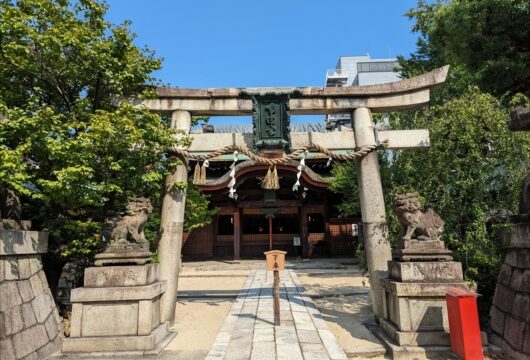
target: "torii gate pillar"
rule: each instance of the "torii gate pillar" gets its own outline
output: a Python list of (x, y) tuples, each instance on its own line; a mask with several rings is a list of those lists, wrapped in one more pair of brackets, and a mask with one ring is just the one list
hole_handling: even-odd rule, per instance
[[(158, 247), (158, 256), (160, 264), (159, 273), (160, 280), (165, 281), (167, 286), (166, 291), (161, 297), (161, 301), (160, 312), (161, 322), (168, 321), (171, 328), (174, 322), (181, 254), (185, 208), (186, 192), (185, 188), (177, 191), (173, 189), (175, 182), (186, 184), (188, 175), (187, 163), (185, 159), (179, 159), (183, 162), (175, 167), (166, 178), (165, 183), (165, 192), (162, 204), (160, 228), (161, 236)], [(187, 111), (172, 111), (171, 127), (189, 133), (191, 125), (191, 114)]]
[[(379, 280), (387, 277), (388, 263), (391, 259), (391, 249), (388, 236), (385, 207), (377, 152), (374, 151), (357, 160), (357, 175), (362, 216), (364, 245), (370, 279), (371, 295), (374, 313), (377, 319), (383, 317), (383, 294)], [(374, 127), (371, 112), (368, 108), (357, 108), (352, 114), (354, 134), (357, 147), (376, 145)]]

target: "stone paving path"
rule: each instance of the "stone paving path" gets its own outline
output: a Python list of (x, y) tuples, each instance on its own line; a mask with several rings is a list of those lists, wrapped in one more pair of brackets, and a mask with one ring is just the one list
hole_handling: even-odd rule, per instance
[(250, 274), (233, 305), (206, 359), (212, 360), (283, 359), (295, 360), (332, 359), (347, 359), (346, 355), (337, 342), (335, 336), (328, 328), (320, 313), (311, 299), (304, 294), (304, 289), (293, 270), (287, 270), (280, 272), (280, 308), (281, 326), (274, 326), (273, 319), (273, 303), (272, 292), (273, 274), (264, 270), (254, 270)]

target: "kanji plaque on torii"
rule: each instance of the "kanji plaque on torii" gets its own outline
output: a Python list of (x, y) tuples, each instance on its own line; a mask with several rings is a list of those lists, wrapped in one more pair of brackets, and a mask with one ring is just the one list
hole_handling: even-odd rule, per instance
[[(242, 152), (257, 163), (274, 164), (287, 160), (295, 160), (308, 151), (321, 152), (333, 159), (344, 160), (356, 159), (365, 248), (370, 278), (373, 309), (376, 318), (383, 317), (382, 292), (378, 281), (387, 276), (387, 263), (391, 258), (391, 250), (387, 235), (385, 206), (376, 150), (380, 148), (400, 149), (424, 147), (429, 146), (429, 135), (426, 129), (376, 131), (372, 118), (372, 112), (389, 112), (418, 107), (428, 103), (431, 89), (445, 81), (448, 70), (447, 66), (416, 77), (392, 83), (353, 87), (323, 88), (319, 87), (194, 89), (172, 88), (156, 88), (158, 98), (145, 100), (134, 100), (136, 104), (161, 113), (171, 114), (173, 128), (189, 131), (192, 115), (252, 115), (258, 103), (266, 121), (279, 114), (270, 112), (282, 111), (277, 102), (273, 107), (256, 100), (259, 96), (263, 100), (267, 94), (297, 94), (283, 100), (290, 115), (351, 113), (353, 132), (306, 133), (278, 134), (278, 130), (284, 131), (282, 124), (263, 124), (265, 137), (274, 137), (265, 140), (279, 141), (284, 147), (283, 158), (267, 160), (249, 150), (257, 148), (253, 138), (239, 134), (193, 134), (191, 147), (187, 149), (174, 149), (174, 154), (186, 160), (200, 153), (213, 152), (212, 157), (235, 150)], [(185, 194), (184, 190), (180, 192), (169, 192), (164, 196), (161, 220), (161, 238), (159, 244), (160, 278), (167, 281), (167, 290), (161, 298), (161, 320), (174, 322), (174, 316), (182, 236)], [(166, 184), (187, 181), (187, 167), (185, 161), (167, 177)], [(296, 149), (289, 154), (289, 148)], [(250, 93), (256, 99), (249, 98)], [(338, 155), (345, 152), (350, 155)], [(199, 158), (205, 160), (207, 155)]]

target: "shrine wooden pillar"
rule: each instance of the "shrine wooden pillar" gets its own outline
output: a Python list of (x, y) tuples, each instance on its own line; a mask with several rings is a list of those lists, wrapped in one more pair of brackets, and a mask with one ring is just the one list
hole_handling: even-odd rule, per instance
[(298, 208), (298, 212), (300, 221), (300, 233), (302, 248), (302, 257), (306, 258), (307, 257), (309, 256), (309, 249), (308, 232), (308, 228), (307, 213), (303, 205)]
[[(166, 178), (165, 183), (165, 192), (162, 204), (160, 227), (160, 232), (161, 236), (158, 247), (159, 271), (159, 277), (161, 281), (166, 281), (167, 289), (162, 295), (160, 301), (160, 314), (161, 322), (168, 321), (171, 327), (175, 319), (175, 312), (181, 256), (186, 193), (185, 188), (177, 190), (174, 188), (175, 182), (186, 184), (188, 176), (188, 169), (186, 159), (180, 159), (181, 163), (174, 168)], [(172, 111), (171, 127), (189, 133), (191, 125), (191, 116), (189, 112), (185, 111)]]
[(240, 210), (237, 206), (234, 209), (233, 215), (234, 237), (234, 260), (239, 260), (240, 258), (241, 236), (241, 219)]
[[(380, 280), (386, 278), (388, 273), (388, 263), (391, 259), (391, 248), (388, 239), (388, 232), (386, 222), (386, 214), (377, 151), (372, 151), (365, 156), (357, 160), (357, 175), (363, 226), (364, 244), (369, 274), (373, 309), (376, 319), (383, 318), (383, 295)], [(357, 108), (352, 114), (355, 141), (357, 147), (376, 145), (375, 130), (371, 112), (368, 108)]]

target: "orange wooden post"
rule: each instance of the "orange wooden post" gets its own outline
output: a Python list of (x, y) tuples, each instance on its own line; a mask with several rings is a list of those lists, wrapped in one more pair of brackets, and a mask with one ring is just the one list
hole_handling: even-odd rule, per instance
[(279, 271), (274, 269), (273, 273), (274, 277), (273, 284), (273, 299), (274, 325), (279, 327), (280, 323), (280, 313), (279, 292)]
[(280, 317), (279, 294), (279, 271), (284, 269), (285, 265), (285, 255), (288, 253), (285, 251), (276, 250), (272, 250), (264, 253), (266, 255), (267, 269), (269, 271), (273, 271), (274, 276), (273, 289), (273, 300), (274, 322), (276, 326), (280, 325)]

